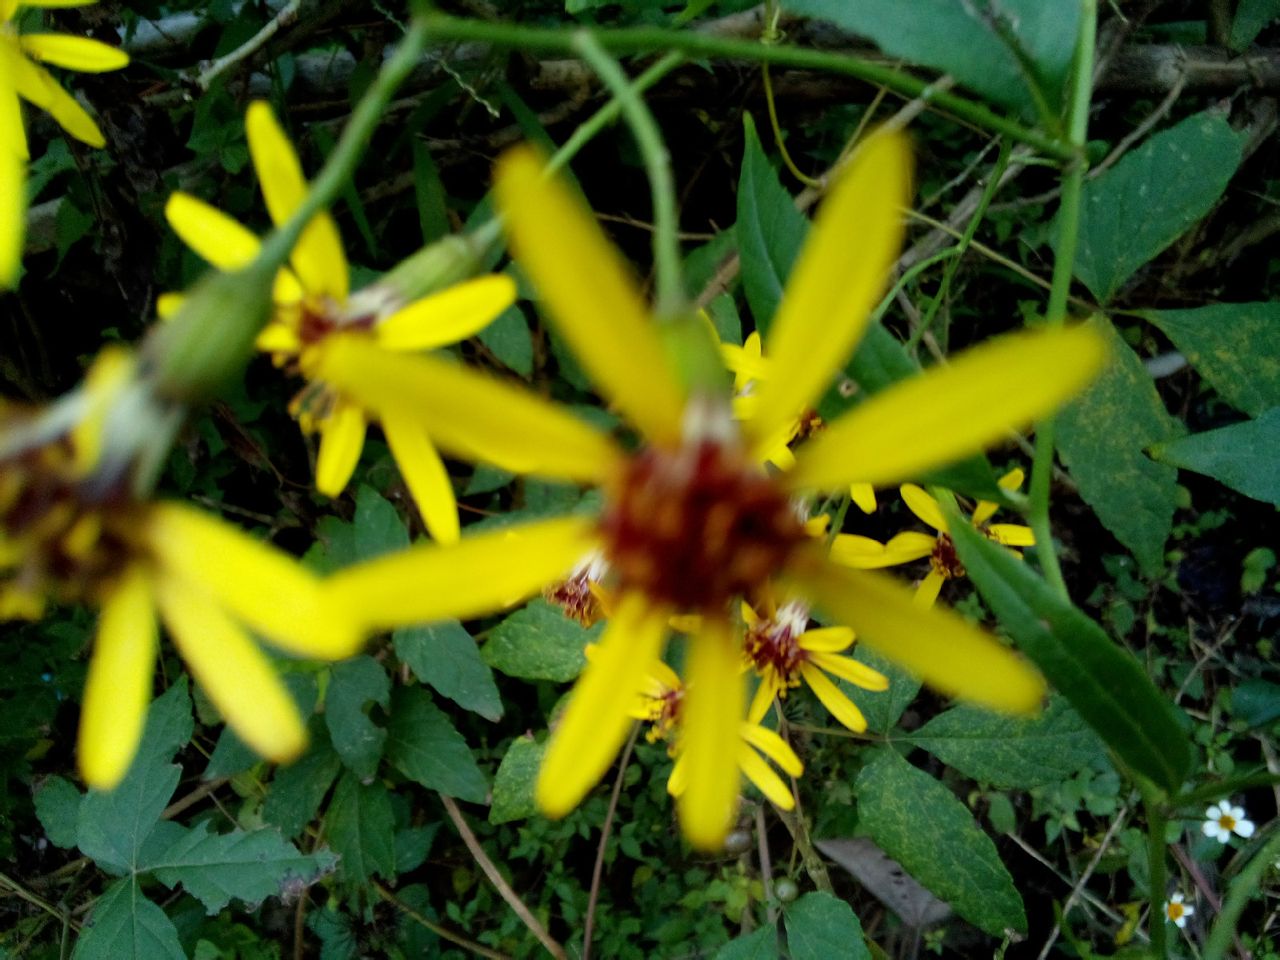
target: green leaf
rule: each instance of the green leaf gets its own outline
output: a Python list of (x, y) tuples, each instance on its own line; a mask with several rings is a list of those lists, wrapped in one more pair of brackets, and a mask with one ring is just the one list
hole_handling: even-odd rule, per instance
[(969, 577), (1014, 641), (1125, 763), (1171, 793), (1179, 788), (1191, 765), (1191, 748), (1173, 705), (1162, 695), (1133, 656), (1112, 642), (1097, 624), (1059, 595), (1023, 562), (976, 531), (969, 524), (952, 523), (952, 538)]
[(191, 829), (154, 860), (141, 866), (153, 872), (157, 879), (173, 890), (179, 885), (203, 904), (209, 915), (218, 914), (235, 896), (253, 910), (269, 896), (289, 895), (296, 896), (298, 892), (335, 868), (338, 857), (326, 850), (303, 855), (273, 827), (247, 831), (237, 829), (225, 834), (212, 833), (210, 822), (206, 821)]
[(770, 925), (756, 930), (749, 934), (737, 938), (722, 946), (714, 955), (714, 960), (775, 960), (779, 957), (778, 946), (778, 934), (774, 927)]
[(186, 960), (186, 954), (179, 941), (177, 930), (161, 908), (142, 895), (135, 878), (129, 877), (113, 883), (95, 903), (88, 921), (75, 946), (72, 960)]
[(990, 838), (980, 829), (969, 810), (942, 784), (909, 764), (892, 750), (884, 747), (860, 773), (855, 784), (860, 826), (888, 855), (899, 862), (907, 872), (966, 919), (993, 936), (1003, 936), (1006, 930), (1026, 932), (1026, 916), (1021, 899)]
[(1074, 270), (1076, 276), (1105, 304), (1139, 268), (1155, 257), (1209, 212), (1223, 193), (1241, 161), (1244, 136), (1232, 129), (1222, 112), (1210, 110), (1192, 116), (1154, 136), (1122, 158), (1115, 166), (1085, 183), (1081, 198), (1078, 248)]
[(210, 780), (222, 777), (230, 777), (248, 770), (261, 761), (259, 755), (244, 743), (231, 727), (223, 727), (209, 761), (201, 775), (201, 780)]
[(599, 635), (603, 625), (598, 624), (589, 630), (563, 615), (560, 609), (537, 597), (525, 607), (515, 612), (493, 628), (481, 653), (485, 662), (495, 669), (507, 675), (527, 679), (567, 682), (576, 678), (585, 665), (584, 647)]
[(478, 803), (484, 803), (488, 792), (488, 785), (463, 737), (456, 730), (448, 717), (431, 702), (430, 695), (420, 688), (399, 688), (393, 697), (387, 752), (388, 761), (407, 777), (429, 788), (450, 796)]
[(1150, 449), (1152, 456), (1163, 463), (1204, 474), (1249, 497), (1280, 506), (1280, 406), (1264, 413), (1256, 419), (1164, 443), (1154, 444)]
[(374, 875), (380, 875), (387, 879), (395, 879), (394, 840), (394, 817), (387, 789), (379, 780), (365, 786), (352, 772), (347, 771), (338, 782), (325, 817), (325, 836), (340, 859), (340, 875), (346, 884), (354, 888), (365, 887)]
[(785, 909), (785, 919), (788, 949), (792, 960), (828, 960), (838, 956), (849, 960), (871, 960), (871, 955), (865, 943), (862, 925), (849, 904), (829, 893), (817, 891), (804, 895)]
[(342, 760), (331, 746), (325, 725), (318, 716), (309, 723), (310, 748), (296, 763), (277, 769), (263, 805), (263, 819), (279, 827), (286, 838), (294, 838), (313, 820), (325, 795), (342, 769)]
[(416, 204), (421, 232), (423, 247), (430, 244), (451, 232), (447, 211), (447, 202), (444, 188), (437, 169), (425, 144), (415, 137), (411, 143)]
[(534, 799), (534, 786), (545, 749), (545, 743), (537, 741), (528, 735), (515, 738), (505, 753), (495, 776), (489, 822), (496, 825), (533, 816), (537, 811)]
[(1059, 112), (1078, 29), (1080, 6), (1075, 0), (913, 0), (908, 4), (897, 0), (787, 0), (787, 12), (830, 20), (845, 30), (870, 39), (888, 56), (907, 60), (953, 75), (959, 83), (998, 103), (1015, 108), (1028, 117), (1036, 115), (1034, 90), (1038, 90), (1052, 115)]
[(392, 634), (397, 657), (409, 666), (418, 679), (429, 684), (438, 692), (468, 710), (496, 722), (502, 715), (502, 703), (490, 668), (482, 659), (476, 642), (457, 620), (448, 620), (425, 626), (399, 629)]
[(397, 874), (403, 874), (418, 868), (426, 860), (440, 826), (438, 821), (424, 825), (397, 830), (394, 837), (394, 855)]
[(919, 729), (901, 738), (932, 753), (944, 762), (969, 777), (1001, 788), (1025, 788), (1064, 780), (1087, 766), (1102, 753), (1101, 744), (1078, 713), (1062, 697), (1054, 697), (1045, 711), (1036, 718), (1009, 717), (970, 705), (957, 706), (935, 717)]
[(373, 723), (365, 711), (366, 704), (374, 703), (386, 709), (390, 698), (390, 679), (382, 666), (370, 656), (359, 656), (333, 665), (326, 697), (325, 718), (333, 746), (345, 765), (362, 780), (375, 776), (387, 733)]
[(1211, 384), (1226, 401), (1245, 413), (1256, 417), (1269, 408), (1280, 405), (1280, 302), (1218, 304), (1186, 310), (1146, 311), (1143, 316), (1165, 333), (1202, 377)]
[(534, 367), (534, 354), (532, 337), (524, 315), (517, 305), (508, 308), (478, 334), (479, 339), (507, 367), (526, 378), (532, 375)]
[(411, 541), (402, 519), (394, 506), (371, 487), (363, 485), (357, 489), (354, 523), (354, 546), (357, 560), (367, 560), (383, 554), (407, 548)]
[(1229, 45), (1232, 50), (1242, 51), (1248, 47), (1267, 24), (1280, 16), (1280, 0), (1240, 0), (1230, 29)]
[(881, 692), (874, 692), (863, 690), (844, 681), (837, 681), (840, 687), (856, 704), (862, 711), (868, 722), (868, 728), (873, 732), (888, 735), (908, 706), (913, 702), (921, 687), (921, 682), (894, 662), (859, 644), (854, 649), (853, 658), (885, 675), (890, 681), (888, 690)]
[(1102, 523), (1132, 552), (1147, 573), (1156, 573), (1163, 563), (1163, 547), (1171, 531), (1176, 502), (1177, 470), (1153, 461), (1144, 451), (1148, 446), (1178, 435), (1182, 429), (1180, 422), (1169, 416), (1141, 360), (1124, 342), (1107, 319), (1098, 315), (1090, 321), (1108, 340), (1110, 359), (1100, 378), (1061, 411), (1058, 421), (1058, 443), (1062, 458), (1070, 469), (1082, 498), (1090, 505)]
[(59, 847), (69, 849), (77, 846), (77, 828), (82, 797), (80, 792), (69, 780), (55, 776), (46, 779), (34, 793), (35, 810), (50, 842)]
[(1231, 712), (1234, 719), (1243, 723), (1251, 730), (1271, 723), (1280, 718), (1280, 685), (1260, 678), (1253, 678), (1243, 682), (1231, 690)]

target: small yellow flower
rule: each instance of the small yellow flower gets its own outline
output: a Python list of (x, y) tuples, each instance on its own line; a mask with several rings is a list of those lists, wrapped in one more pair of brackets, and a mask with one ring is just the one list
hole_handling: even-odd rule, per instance
[(0, 411), (0, 619), (41, 617), (46, 601), (92, 603), (101, 611), (84, 694), (79, 737), (79, 762), (83, 777), (92, 788), (109, 789), (124, 776), (138, 744), (152, 687), (159, 621), (163, 621), (191, 672), (242, 740), (263, 755), (278, 762), (295, 758), (305, 745), (305, 728), (290, 697), (251, 634), (258, 634), (284, 653), (333, 660), (353, 654), (362, 642), (356, 618), (332, 599), (319, 580), (285, 554), (200, 511), (180, 503), (137, 500), (130, 488), (136, 462), (113, 445), (111, 430), (146, 419), (147, 389), (135, 378), (136, 363), (126, 351), (105, 351), (88, 374), (83, 388), (44, 412)]
[[(324, 495), (337, 496), (345, 489), (362, 453), (370, 411), (356, 387), (338, 391), (314, 373), (338, 341), (361, 340), (387, 354), (425, 350), (461, 341), (484, 327), (515, 300), (515, 284), (508, 276), (491, 275), (464, 282), (407, 304), (388, 285), (376, 284), (351, 294), (348, 264), (335, 223), (326, 212), (311, 220), (291, 256), (291, 267), (280, 270), (275, 283), (273, 318), (259, 336), (258, 348), (273, 355), (277, 365), (291, 365), (311, 381), (289, 408), (305, 432), (321, 435), (316, 467), (316, 486)], [(460, 527), (450, 478), (424, 424), (431, 413), (385, 405), (376, 415), (389, 446), (429, 531), (438, 542), (456, 542)], [(308, 188), (296, 153), (265, 102), (251, 103), (245, 121), (251, 156), (273, 224), (285, 223), (302, 201)], [(247, 264), (259, 253), (259, 239), (234, 219), (192, 196), (181, 192), (171, 195), (165, 211), (168, 222), (190, 248), (219, 269), (234, 270)], [(161, 313), (170, 316), (180, 302), (172, 294), (162, 300)]]
[(0, 0), (0, 60), (9, 76), (9, 84), (0, 89), (0, 97), (7, 101), (0, 108), (0, 118), (5, 124), (0, 130), (0, 142), (19, 144), (21, 156), (26, 157), (26, 139), (20, 121), (14, 133), (9, 115), (15, 94), (49, 113), (68, 134), (94, 147), (105, 147), (105, 139), (94, 120), (40, 63), (45, 63), (81, 72), (102, 72), (120, 69), (130, 62), (125, 51), (93, 39), (53, 33), (18, 34), (14, 20), (21, 8), (55, 8), (90, 5), (96, 0)]

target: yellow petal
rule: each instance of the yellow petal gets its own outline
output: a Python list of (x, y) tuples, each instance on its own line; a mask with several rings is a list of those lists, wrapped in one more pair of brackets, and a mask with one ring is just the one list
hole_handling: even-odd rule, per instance
[(928, 555), (932, 552), (936, 543), (935, 536), (917, 532), (905, 532), (895, 536), (885, 545), (870, 538), (849, 534), (838, 534), (832, 542), (830, 552), (831, 559), (840, 564), (860, 569), (873, 569), (904, 564)]
[(974, 526), (982, 526), (996, 513), (999, 508), (999, 504), (989, 501), (980, 500), (977, 503), (971, 517), (971, 521)]
[(679, 822), (691, 846), (704, 851), (719, 850), (734, 819), (739, 792), (738, 741), (743, 718), (745, 691), (739, 668), (741, 656), (739, 646), (727, 622), (708, 619), (701, 634), (690, 640), (687, 656), (687, 686), (682, 708), (681, 754), (688, 761), (688, 786), (678, 799)]
[(871, 312), (885, 288), (903, 236), (903, 210), (909, 199), (912, 163), (907, 139), (899, 133), (881, 132), (868, 138), (839, 177), (822, 206), (790, 276), (763, 350), (770, 363), (769, 377), (760, 385), (761, 411), (751, 425), (751, 436), (764, 439), (814, 404), (863, 335)]
[(673, 669), (660, 659), (653, 661), (649, 668), (649, 677), (656, 682), (664, 693), (680, 689), (681, 685), (680, 679)]
[(1035, 669), (991, 635), (944, 608), (922, 609), (915, 605), (911, 592), (883, 574), (851, 570), (827, 563), (816, 567), (797, 582), (825, 612), (854, 628), (864, 644), (889, 657), (943, 693), (1007, 712), (1030, 713), (1038, 710), (1045, 693), (1045, 682)]
[(12, 88), (4, 58), (0, 56), (0, 289), (10, 288), (16, 283), (23, 249), (26, 216), (25, 203), (25, 144), (17, 98)]
[(1029, 547), (1035, 544), (1034, 532), (1027, 526), (1015, 524), (992, 524), (986, 527), (987, 534), (996, 542), (1006, 546), (1017, 547)]
[(934, 607), (946, 578), (939, 572), (931, 569), (925, 577), (919, 584), (914, 595), (914, 605), (920, 608), (927, 609)]
[(172, 578), (179, 577), (201, 585), (229, 611), (282, 650), (305, 658), (338, 659), (353, 655), (364, 642), (351, 611), (360, 609), (357, 600), (349, 608), (331, 599), (332, 590), (286, 553), (255, 539), (218, 518), (177, 502), (161, 502), (151, 505), (145, 531), (146, 540), (161, 569)]
[(794, 806), (794, 800), (788, 787), (767, 763), (745, 742), (737, 746), (737, 762), (741, 771), (771, 803), (784, 810), (791, 810)]
[(810, 663), (803, 663), (801, 667), (801, 673), (806, 683), (835, 719), (852, 732), (864, 732), (868, 726), (865, 717), (856, 705), (816, 666)]
[(463, 619), (492, 613), (524, 600), (547, 585), (565, 577), (595, 546), (594, 519), (574, 516), (506, 527), (462, 538), (455, 546), (421, 545), (348, 567), (329, 578), (327, 589), (344, 608), (360, 609), (371, 628), (386, 628), (451, 618)]
[(685, 400), (651, 319), (625, 263), (606, 239), (591, 214), (557, 177), (544, 177), (544, 161), (532, 148), (522, 147), (511, 150), (500, 159), (495, 170), (494, 191), (515, 256), (539, 292), (549, 315), (599, 389), (654, 443), (675, 444), (679, 438)]
[(1024, 471), (1020, 468), (1014, 468), (999, 478), (997, 482), (998, 486), (1007, 491), (1016, 491), (1021, 487), (1024, 481), (1025, 477)]
[(764, 717), (772, 705), (778, 689), (776, 677), (776, 671), (769, 670), (767, 675), (761, 677), (749, 705), (746, 717), (746, 723), (750, 725), (758, 724)]
[(14, 70), (13, 80), (19, 95), (48, 112), (67, 133), (91, 146), (99, 148), (105, 146), (105, 138), (95, 122), (74, 97), (65, 90), (46, 70), (21, 56), (8, 57)]
[(841, 678), (863, 689), (876, 692), (888, 689), (889, 679), (879, 672), (849, 657), (825, 652), (817, 652), (810, 658), (813, 663), (824, 671)]
[(485, 327), (515, 301), (516, 289), (514, 281), (506, 275), (497, 274), (478, 278), (457, 284), (441, 292), (415, 301), (378, 323), (374, 330), (377, 341), (384, 349), (411, 351), (434, 348), (466, 339)]
[[(157, 600), (165, 623), (190, 672), (240, 738), (259, 754), (279, 763), (296, 758), (306, 746), (306, 729), (290, 696), (263, 653), (240, 627), (231, 621), (210, 595), (183, 578), (162, 575), (157, 584)], [(260, 590), (264, 584), (276, 585), (270, 581), (259, 581)]]
[(78, 476), (86, 476), (97, 466), (102, 450), (104, 425), (118, 398), (134, 376), (136, 365), (133, 355), (125, 348), (118, 346), (107, 346), (102, 349), (85, 376), (83, 387), (87, 400), (82, 416), (72, 429), (72, 446), (74, 454), (74, 469)]
[(119, 69), (129, 64), (129, 55), (122, 50), (93, 39), (62, 34), (43, 34), (25, 34), (19, 37), (20, 46), (32, 58), (61, 67), (82, 72), (103, 72)]
[(757, 724), (745, 723), (740, 730), (743, 740), (757, 748), (787, 773), (795, 778), (803, 774), (803, 764), (790, 745), (778, 733)]
[[(272, 222), (278, 226), (284, 223), (301, 204), (307, 192), (307, 185), (297, 155), (266, 101), (253, 101), (246, 114), (246, 133), (251, 156)], [(349, 271), (338, 230), (328, 213), (320, 212), (305, 228), (291, 256), (291, 261), (304, 289), (309, 293), (328, 296), (341, 305), (349, 294)]]
[(391, 353), (359, 337), (330, 337), (315, 352), (316, 364), (309, 376), (327, 382), (380, 415), (401, 410), (418, 422), (439, 446), (456, 455), (470, 459), (483, 459), (510, 470), (580, 481), (601, 481), (611, 474), (621, 454), (606, 435), (553, 404), (521, 388), (434, 357)]
[(875, 512), (877, 505), (875, 490), (872, 485), (864, 483), (852, 483), (850, 487), (850, 497), (863, 513), (870, 514)]
[(687, 789), (688, 781), (688, 764), (686, 758), (681, 755), (676, 758), (667, 782), (667, 793), (673, 797), (678, 797)]
[(409, 489), (430, 534), (438, 543), (449, 544), (458, 542), (460, 530), (457, 505), (451, 480), (439, 455), (419, 425), (397, 413), (387, 412), (381, 419), (382, 427), (392, 454)]
[(110, 790), (125, 776), (140, 740), (150, 697), (157, 642), (157, 625), (151, 597), (151, 585), (141, 565), (128, 567), (103, 603), (93, 653), (85, 683), (79, 731), (79, 767), (86, 784), (97, 790)]
[(1094, 329), (1078, 326), (1064, 329), (1017, 333), (1000, 337), (955, 356), (948, 365), (937, 367), (890, 387), (841, 417), (799, 451), (797, 466), (787, 481), (799, 488), (834, 489), (853, 481), (885, 484), (932, 469), (979, 450), (1038, 417), (1049, 414), (1085, 385), (1100, 370), (1105, 358), (1105, 343)]
[(318, 491), (330, 497), (339, 496), (347, 485), (358, 463), (363, 448), (366, 432), (366, 422), (364, 412), (358, 405), (342, 400), (337, 400), (329, 415), (319, 422), (320, 441), (316, 465), (316, 486)]
[(936, 500), (919, 486), (914, 484), (903, 484), (900, 488), (900, 493), (908, 508), (921, 520), (939, 532), (947, 532), (946, 521)]
[(535, 800), (546, 816), (559, 819), (572, 810), (608, 770), (633, 723), (626, 710), (643, 689), (650, 664), (659, 657), (666, 630), (666, 610), (652, 607), (640, 593), (623, 596), (592, 657), (577, 682), (558, 727), (553, 731), (535, 786)]
[[(285, 323), (273, 321), (267, 324), (259, 334), (255, 341), (256, 348), (262, 352), (289, 355), (295, 355), (301, 350), (302, 344), (294, 328)], [(287, 275), (282, 272), (279, 276)]]
[(176, 191), (168, 199), (164, 212), (170, 226), (189, 248), (210, 264), (222, 270), (231, 271), (244, 267), (256, 257), (260, 249), (259, 238), (233, 218), (218, 209), (191, 195)]
[(172, 319), (182, 307), (185, 301), (185, 295), (175, 292), (166, 292), (158, 295), (155, 306), (157, 315), (160, 320), (165, 321)]
[(855, 638), (854, 630), (844, 627), (826, 627), (806, 631), (797, 638), (797, 644), (803, 650), (815, 652), (839, 652), (848, 648), (853, 642)]

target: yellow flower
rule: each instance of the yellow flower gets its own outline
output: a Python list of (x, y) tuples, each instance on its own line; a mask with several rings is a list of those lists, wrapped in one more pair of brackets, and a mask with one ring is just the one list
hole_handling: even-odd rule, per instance
[[(814, 401), (859, 340), (900, 245), (909, 178), (910, 155), (902, 136), (881, 133), (867, 141), (832, 188), (794, 268), (766, 347), (773, 373), (759, 385), (757, 408), (743, 425), (734, 420), (727, 395), (686, 391), (624, 263), (567, 187), (544, 176), (542, 160), (530, 149), (513, 150), (497, 166), (496, 195), (515, 255), (542, 297), (548, 315), (608, 401), (636, 427), (645, 442), (634, 454), (553, 404), (497, 381), (423, 356), (382, 359), (373, 346), (349, 339), (327, 354), (317, 373), (341, 389), (360, 390), (373, 408), (410, 405), (433, 413), (440, 445), (514, 470), (598, 484), (605, 494), (601, 512), (512, 526), (463, 539), (456, 547), (418, 547), (342, 570), (330, 582), (335, 593), (362, 602), (371, 628), (493, 612), (564, 578), (586, 556), (600, 551), (608, 562), (616, 606), (546, 751), (535, 792), (538, 805), (551, 817), (567, 814), (609, 768), (633, 721), (629, 711), (666, 639), (671, 615), (699, 614), (701, 630), (687, 645), (681, 748), (690, 770), (677, 807), (686, 837), (698, 848), (717, 849), (734, 817), (739, 781), (737, 742), (746, 707), (741, 637), (732, 621), (736, 605), (771, 585), (819, 608), (942, 692), (1008, 711), (1034, 711), (1045, 693), (1041, 676), (993, 637), (947, 610), (920, 610), (905, 588), (877, 573), (841, 567), (805, 532), (792, 498), (817, 491), (897, 482), (971, 453), (1056, 407), (1092, 377), (1103, 362), (1104, 344), (1086, 327), (1003, 336), (873, 396), (800, 447), (794, 468), (776, 476), (761, 468), (761, 457)], [(855, 222), (862, 247), (852, 255), (847, 234)]]
[(295, 758), (305, 745), (305, 728), (289, 696), (251, 632), (288, 654), (332, 660), (354, 654), (363, 639), (354, 616), (333, 601), (318, 579), (285, 554), (200, 511), (180, 503), (137, 500), (130, 488), (136, 462), (111, 443), (114, 435), (148, 421), (151, 399), (135, 376), (136, 364), (126, 351), (104, 351), (87, 376), (84, 387), (43, 412), (0, 411), (0, 618), (41, 617), (46, 600), (88, 603), (100, 607), (99, 624), (84, 693), (79, 736), (79, 762), (83, 777), (92, 788), (109, 789), (123, 777), (136, 750), (152, 688), (159, 619), (164, 623), (190, 671), (241, 738), (262, 755), (279, 762)]
[[(338, 341), (361, 340), (387, 354), (428, 349), (455, 343), (483, 328), (515, 300), (515, 284), (508, 276), (496, 275), (477, 278), (407, 304), (389, 285), (376, 284), (351, 294), (348, 264), (335, 223), (326, 212), (311, 221), (291, 255), (291, 269), (282, 269), (275, 280), (273, 317), (258, 339), (259, 349), (272, 354), (278, 365), (292, 364), (311, 381), (290, 406), (305, 433), (320, 433), (315, 485), (324, 494), (337, 497), (347, 485), (361, 455), (370, 413), (358, 389), (336, 390), (312, 372)], [(459, 532), (456, 503), (449, 476), (424, 424), (431, 413), (384, 406), (378, 415), (384, 436), (431, 535), (440, 542), (455, 542)], [(246, 115), (246, 132), (251, 156), (273, 224), (283, 224), (301, 203), (308, 188), (296, 153), (265, 102), (252, 102)], [(257, 255), (261, 243), (246, 227), (205, 202), (181, 192), (171, 195), (165, 211), (168, 222), (190, 248), (219, 269), (232, 270), (245, 266)], [(162, 300), (161, 313), (168, 315), (177, 309), (178, 299), (171, 295)]]
[[(0, 0), (0, 58), (9, 75), (13, 93), (49, 113), (66, 132), (93, 147), (105, 147), (105, 139), (94, 120), (40, 63), (46, 63), (82, 72), (102, 72), (120, 69), (129, 63), (129, 56), (120, 49), (92, 39), (53, 33), (18, 34), (14, 20), (21, 8), (56, 8), (91, 5), (96, 0)], [(6, 102), (0, 109), (0, 117), (7, 121), (12, 96), (7, 84), (0, 94)], [(25, 135), (19, 122), (15, 142), (19, 144), (21, 156), (27, 156)], [(8, 145), (13, 134), (12, 129), (0, 128), (0, 135)]]
[(24, 135), (19, 105), (16, 95), (12, 68), (7, 58), (0, 57), (0, 289), (12, 287), (16, 280), (22, 252), (25, 223), (25, 190)]

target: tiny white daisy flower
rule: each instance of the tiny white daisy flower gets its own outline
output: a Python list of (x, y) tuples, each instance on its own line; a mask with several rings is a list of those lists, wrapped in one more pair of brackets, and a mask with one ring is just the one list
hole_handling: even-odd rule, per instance
[(1165, 912), (1168, 920), (1180, 929), (1185, 927), (1188, 918), (1195, 913), (1195, 908), (1184, 902), (1186, 896), (1181, 892), (1174, 892), (1165, 905)]
[(1232, 806), (1229, 801), (1224, 800), (1206, 809), (1206, 819), (1202, 826), (1203, 834), (1225, 844), (1233, 833), (1243, 838), (1249, 838), (1254, 834), (1255, 826), (1251, 821), (1245, 818), (1245, 809), (1240, 806)]

